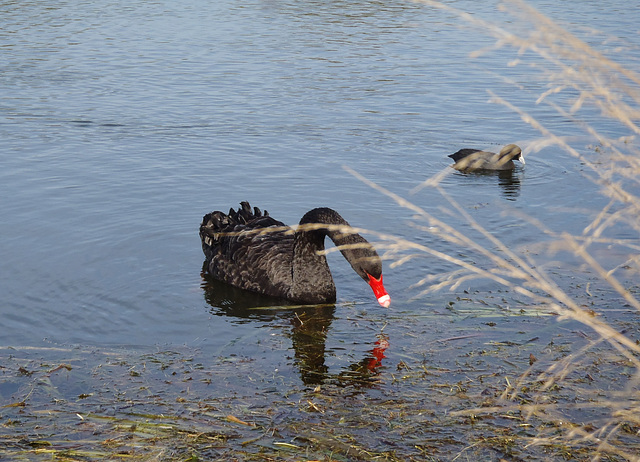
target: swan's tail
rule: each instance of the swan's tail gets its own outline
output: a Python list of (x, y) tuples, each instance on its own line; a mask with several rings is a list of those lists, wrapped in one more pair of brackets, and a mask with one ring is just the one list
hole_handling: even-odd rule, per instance
[(269, 217), (268, 211), (262, 211), (257, 207), (252, 208), (248, 202), (243, 201), (237, 211), (232, 208), (227, 215), (220, 211), (214, 211), (204, 216), (201, 224), (199, 233), (201, 238), (203, 249), (207, 257), (210, 258), (209, 253), (219, 242), (224, 233), (232, 232), (238, 225), (246, 225), (260, 218)]
[(237, 211), (231, 208), (228, 214), (220, 211), (214, 211), (204, 216), (200, 228), (201, 236), (203, 232), (207, 235), (211, 235), (214, 233), (218, 233), (231, 231), (237, 225), (244, 225), (258, 218), (270, 216), (267, 211), (262, 212), (258, 207), (254, 207), (252, 211), (249, 202), (243, 201)]

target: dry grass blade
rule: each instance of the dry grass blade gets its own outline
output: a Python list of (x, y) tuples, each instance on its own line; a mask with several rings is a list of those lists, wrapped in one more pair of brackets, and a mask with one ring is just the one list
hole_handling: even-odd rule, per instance
[[(539, 220), (511, 211), (525, 223), (537, 227), (548, 240), (538, 246), (552, 254), (566, 252), (582, 262), (592, 275), (619, 297), (619, 303), (640, 311), (637, 288), (621, 277), (640, 272), (640, 241), (636, 236), (621, 238), (617, 232), (618, 226), (625, 226), (629, 235), (640, 232), (640, 152), (634, 142), (639, 133), (640, 76), (620, 63), (610, 59), (521, 0), (506, 0), (500, 6), (503, 12), (524, 24), (519, 27), (508, 21), (493, 23), (444, 3), (430, 0), (413, 0), (452, 13), (482, 33), (495, 37), (495, 43), (471, 54), (473, 58), (510, 46), (519, 54), (509, 65), (518, 66), (528, 50), (549, 66), (532, 65), (548, 80), (548, 88), (534, 99), (535, 104), (546, 104), (599, 145), (592, 153), (583, 153), (572, 144), (576, 137), (558, 135), (522, 108), (489, 90), (490, 102), (504, 106), (540, 133), (541, 139), (529, 142), (528, 152), (536, 152), (551, 147), (559, 148), (575, 158), (587, 169), (584, 175), (596, 184), (608, 202), (577, 235), (561, 230), (556, 231)], [(443, 180), (453, 171), (446, 168), (423, 181), (411, 190), (410, 195), (427, 188), (446, 198), (458, 217), (462, 217), (478, 237), (464, 236), (445, 222), (427, 213), (404, 198), (377, 185), (350, 169), (351, 174), (415, 214), (411, 227), (461, 247), (482, 262), (472, 267), (464, 259), (414, 246), (405, 246), (406, 257), (397, 246), (393, 257), (397, 266), (417, 257), (415, 252), (426, 252), (456, 265), (459, 269), (422, 277), (412, 287), (422, 289), (418, 296), (442, 289), (454, 290), (478, 277), (486, 277), (560, 314), (558, 320), (570, 318), (589, 328), (598, 335), (576, 351), (540, 370), (540, 363), (532, 360), (528, 369), (502, 393), (499, 405), (468, 409), (450, 414), (464, 416), (520, 412), (527, 420), (544, 415), (547, 420), (555, 421), (561, 432), (552, 436), (542, 430), (528, 445), (591, 447), (593, 460), (610, 457), (638, 461), (637, 442), (624, 444), (622, 434), (633, 434), (637, 439), (637, 388), (640, 383), (640, 348), (637, 342), (596, 315), (599, 308), (587, 309), (558, 285), (540, 262), (536, 262), (531, 254), (523, 254), (507, 246), (473, 219), (444, 189)], [(593, 399), (590, 406), (609, 410), (609, 419), (592, 426), (569, 422), (563, 415), (572, 405), (547, 402), (544, 396), (575, 372), (595, 349), (602, 349), (608, 346), (613, 358), (629, 370), (626, 387), (620, 393), (621, 399)], [(593, 108), (628, 131), (631, 135), (612, 139), (580, 117), (583, 111)], [(521, 389), (536, 386), (535, 404), (516, 404)], [(612, 265), (606, 265), (597, 258), (604, 248), (614, 249), (622, 257)], [(521, 90), (526, 88), (515, 81), (503, 79)], [(578, 95), (568, 102), (566, 94)], [(518, 34), (510, 32), (509, 27), (517, 28)], [(591, 297), (588, 284), (584, 292)]]

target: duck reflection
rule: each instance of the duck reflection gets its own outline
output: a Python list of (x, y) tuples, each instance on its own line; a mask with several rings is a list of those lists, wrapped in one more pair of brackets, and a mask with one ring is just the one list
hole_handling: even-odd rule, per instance
[(478, 170), (466, 172), (456, 172), (457, 175), (481, 177), (498, 177), (498, 184), (504, 197), (509, 200), (515, 200), (520, 196), (521, 182), (520, 173), (517, 168), (510, 170)]
[(362, 360), (349, 365), (336, 375), (330, 375), (325, 360), (327, 334), (335, 313), (335, 305), (323, 305), (305, 306), (293, 305), (287, 301), (265, 296), (240, 289), (211, 278), (203, 270), (201, 274), (205, 301), (211, 306), (211, 313), (220, 316), (230, 316), (236, 318), (241, 322), (253, 322), (258, 321), (267, 322), (284, 321), (291, 324), (290, 335), (294, 352), (294, 362), (303, 383), (308, 386), (316, 386), (330, 381), (362, 387), (372, 386), (377, 382), (378, 369), (382, 364), (384, 352), (389, 345), (387, 337), (380, 338)]
[(498, 183), (502, 190), (502, 194), (509, 200), (516, 200), (520, 194), (521, 184), (521, 180), (519, 174), (512, 170), (506, 170), (497, 172), (498, 179), (499, 179)]

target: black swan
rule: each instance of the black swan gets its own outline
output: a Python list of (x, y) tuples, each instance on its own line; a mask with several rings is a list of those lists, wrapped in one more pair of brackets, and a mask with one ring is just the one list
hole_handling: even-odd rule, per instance
[(525, 162), (520, 147), (514, 144), (509, 144), (502, 149), (498, 154), (490, 152), (473, 149), (462, 149), (448, 156), (456, 162), (452, 167), (459, 171), (488, 170), (512, 170), (515, 166), (513, 160), (520, 160), (524, 166)]
[(240, 288), (304, 304), (334, 303), (336, 299), (336, 290), (326, 258), (323, 254), (325, 235), (333, 241), (353, 268), (371, 287), (380, 305), (389, 307), (390, 297), (383, 286), (381, 260), (372, 245), (356, 232), (349, 232), (349, 224), (334, 210), (327, 208), (316, 208), (306, 213), (300, 221), (300, 225), (296, 230), (270, 217), (267, 211), (262, 212), (256, 207), (252, 210), (248, 202), (241, 202), (241, 207), (236, 211), (231, 208), (228, 214), (218, 211), (205, 215), (199, 231), (206, 260), (205, 265), (209, 274), (214, 278)]

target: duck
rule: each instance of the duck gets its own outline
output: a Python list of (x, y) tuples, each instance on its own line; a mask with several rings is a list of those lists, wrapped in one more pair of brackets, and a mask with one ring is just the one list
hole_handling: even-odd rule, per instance
[(228, 213), (216, 211), (204, 215), (199, 231), (205, 259), (204, 267), (207, 274), (216, 279), (242, 289), (302, 304), (332, 304), (336, 302), (336, 288), (324, 253), (326, 236), (331, 239), (354, 270), (372, 289), (379, 304), (387, 309), (392, 301), (383, 284), (381, 259), (372, 245), (363, 237), (350, 229), (350, 224), (334, 210), (326, 207), (315, 208), (305, 213), (295, 229), (271, 217), (266, 210), (262, 211), (245, 201), (238, 210), (230, 209)]
[(518, 160), (524, 165), (525, 161), (520, 147), (514, 144), (509, 144), (496, 153), (474, 149), (461, 149), (455, 153), (448, 156), (454, 160), (453, 168), (460, 171), (465, 172), (480, 170), (511, 170), (515, 168), (514, 160)]

